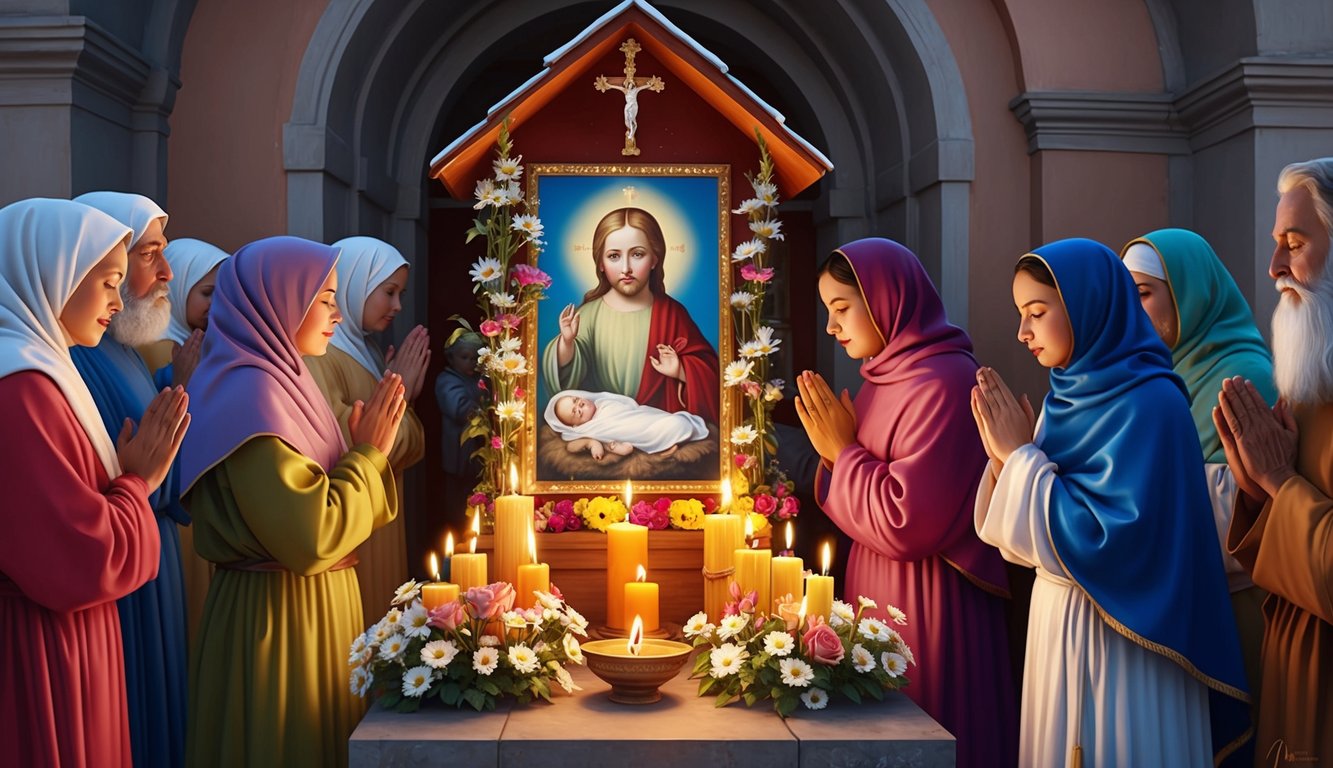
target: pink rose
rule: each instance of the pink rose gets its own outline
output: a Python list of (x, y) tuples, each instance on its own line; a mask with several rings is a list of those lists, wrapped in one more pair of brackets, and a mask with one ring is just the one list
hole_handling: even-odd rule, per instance
[(566, 530), (566, 519), (563, 515), (553, 514), (544, 522), (546, 530), (553, 533), (559, 533)]
[(464, 596), (474, 618), (489, 620), (497, 618), (505, 612), (513, 608), (515, 597), (514, 587), (506, 582), (498, 582), (482, 587), (470, 588)]
[(654, 509), (664, 514), (669, 514), (671, 499), (668, 497), (659, 497), (653, 504)]
[(773, 496), (766, 494), (760, 494), (754, 497), (754, 504), (753, 511), (766, 517), (771, 515), (777, 508), (777, 503)]
[(514, 397), (520, 400), (524, 398), (524, 390), (520, 387), (516, 387), (514, 391)]
[(567, 516), (573, 514), (574, 510), (574, 502), (569, 499), (562, 499), (556, 502), (554, 509), (554, 514), (562, 516)]
[(757, 268), (751, 263), (747, 263), (740, 270), (741, 277), (745, 280), (766, 283), (774, 276), (774, 268)]
[(777, 499), (782, 499), (789, 493), (787, 483), (779, 482), (774, 485), (774, 493)]
[(447, 632), (453, 631), (467, 620), (466, 610), (460, 601), (455, 600), (433, 608), (430, 612), (428, 624)]
[(753, 399), (757, 399), (760, 395), (762, 391), (758, 383), (748, 380), (741, 383), (739, 386), (743, 393)]
[(705, 497), (702, 501), (705, 514), (713, 514), (719, 509), (719, 502), (713, 497)]
[(551, 278), (548, 274), (536, 267), (526, 264), (516, 264), (511, 267), (511, 281), (521, 286), (537, 284), (544, 288), (549, 288), (552, 282)]
[(485, 320), (480, 325), (479, 329), (482, 334), (487, 337), (494, 337), (500, 334), (503, 329), (501, 323), (494, 320)]
[(489, 501), (488, 497), (483, 493), (473, 493), (468, 499), (467, 504), (470, 506), (477, 506), (487, 504)]
[(812, 617), (811, 627), (802, 638), (811, 658), (816, 662), (827, 665), (835, 665), (843, 659), (845, 652), (841, 639), (834, 630), (819, 617)]
[(519, 328), (522, 317), (511, 313), (505, 313), (496, 316), (495, 320), (506, 330), (514, 330)]
[(495, 450), (501, 450), (503, 446), (503, 442), (500, 436), (497, 435), (492, 437), (491, 442), (491, 447)]
[(784, 520), (789, 519), (798, 515), (800, 504), (798, 499), (794, 496), (788, 496), (782, 500), (781, 506), (778, 512), (778, 517)]
[(750, 459), (749, 455), (742, 453), (738, 453), (734, 455), (733, 460), (737, 468), (745, 469)]

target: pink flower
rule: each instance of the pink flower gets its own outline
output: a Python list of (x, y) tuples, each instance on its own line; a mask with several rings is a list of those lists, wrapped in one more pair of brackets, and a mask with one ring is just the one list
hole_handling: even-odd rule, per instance
[(468, 506), (478, 506), (488, 504), (489, 500), (486, 494), (478, 492), (471, 495), (467, 501)]
[(539, 268), (522, 263), (511, 266), (511, 281), (522, 287), (528, 285), (537, 284), (544, 288), (549, 288), (552, 282), (551, 277)]
[(737, 468), (745, 469), (751, 458), (746, 454), (742, 453), (738, 453), (734, 455), (733, 460)]
[(741, 383), (739, 387), (745, 395), (753, 399), (758, 399), (762, 392), (760, 385), (756, 382), (747, 380)]
[(499, 323), (505, 330), (513, 330), (518, 329), (522, 319), (520, 316), (510, 313), (505, 313), (496, 316), (495, 321)]
[(563, 594), (553, 582), (550, 586), (550, 592), (556, 599), (563, 600)]
[(774, 483), (774, 493), (777, 499), (781, 500), (786, 496), (789, 491), (787, 484), (782, 482)]
[(766, 517), (771, 515), (777, 508), (777, 502), (774, 497), (768, 494), (758, 494), (754, 499), (754, 504), (753, 511)]
[(501, 323), (496, 320), (485, 320), (480, 325), (479, 329), (482, 334), (487, 337), (494, 337), (500, 334), (503, 329)]
[(566, 530), (566, 519), (563, 515), (553, 514), (545, 522), (546, 530), (553, 533), (559, 533)]
[(455, 600), (436, 607), (431, 610), (428, 621), (429, 625), (448, 632), (453, 631), (467, 620), (467, 613), (463, 604), (459, 601)]
[(810, 622), (811, 628), (807, 631), (803, 638), (805, 646), (812, 660), (825, 665), (835, 665), (843, 659), (845, 652), (841, 639), (830, 625), (824, 623), (822, 617), (811, 617)]
[(482, 587), (475, 587), (468, 590), (465, 599), (474, 617), (480, 619), (488, 620), (497, 618), (506, 611), (511, 610), (514, 604), (515, 594), (514, 587), (506, 582), (498, 582)]
[(665, 514), (669, 514), (671, 499), (668, 497), (659, 497), (653, 504), (654, 509)]
[[(650, 503), (646, 501), (639, 501), (634, 504), (629, 514), (629, 521), (637, 525), (647, 526), (651, 530), (663, 530), (669, 527), (670, 522), (669, 511), (670, 499), (660, 499), (655, 503)], [(660, 504), (665, 500), (665, 505)]]
[(713, 497), (705, 497), (702, 501), (705, 514), (713, 514), (719, 509), (719, 502)]
[(800, 609), (800, 601), (792, 601), (792, 595), (790, 594), (778, 598), (778, 614), (785, 622), (787, 631), (795, 631), (799, 629)]
[(739, 612), (738, 607), (738, 602), (729, 602), (724, 605), (723, 612), (723, 617), (738, 615)]
[(556, 502), (553, 514), (564, 516), (570, 515), (574, 513), (574, 502), (569, 499), (563, 499)]
[(503, 446), (503, 442), (500, 436), (496, 435), (491, 438), (491, 447), (496, 450), (501, 450)]
[(798, 499), (794, 496), (788, 496), (782, 499), (782, 504), (778, 511), (778, 517), (784, 520), (789, 519), (798, 515), (800, 504)]
[(487, 385), (485, 379), (478, 379), (477, 384), (478, 388), (483, 391), (487, 391)]
[(522, 387), (516, 387), (514, 391), (514, 397), (517, 399), (523, 399), (525, 394)]
[(741, 277), (745, 280), (766, 283), (774, 276), (774, 268), (757, 268), (751, 263), (746, 263), (740, 270)]

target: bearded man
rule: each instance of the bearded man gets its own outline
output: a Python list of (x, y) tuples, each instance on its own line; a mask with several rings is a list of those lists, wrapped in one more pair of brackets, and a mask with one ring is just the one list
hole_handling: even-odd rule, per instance
[(1292, 762), (1333, 763), (1333, 274), (1328, 265), (1333, 228), (1333, 157), (1289, 165), (1280, 174), (1273, 236), (1277, 244), (1268, 270), (1282, 296), (1271, 321), (1275, 381), (1281, 400), (1271, 411), (1266, 407), (1252, 383), (1236, 378), (1225, 381), (1213, 417), (1239, 490), (1227, 544), (1232, 554), (1249, 570), (1255, 583), (1270, 593), (1264, 604), (1265, 629), (1262, 652), (1262, 687), (1258, 694), (1257, 760), (1261, 766)]
[[(190, 519), (179, 502), (177, 468), (173, 466), (158, 490), (148, 498), (157, 518), (161, 544), (158, 576), (118, 602), (122, 633), (132, 755), (135, 767), (183, 765), (187, 695), (187, 659), (185, 601), (178, 524), (189, 525)], [(97, 347), (71, 347), (73, 361), (90, 390), (109, 434), (129, 437), (129, 420), (139, 423), (157, 392), (153, 377), (135, 347), (161, 338), (171, 317), (167, 289), (173, 273), (164, 256), (167, 215), (154, 201), (140, 195), (116, 192), (92, 192), (75, 200), (100, 210), (133, 230), (126, 272), (119, 284), (124, 309), (112, 317), (107, 333)]]

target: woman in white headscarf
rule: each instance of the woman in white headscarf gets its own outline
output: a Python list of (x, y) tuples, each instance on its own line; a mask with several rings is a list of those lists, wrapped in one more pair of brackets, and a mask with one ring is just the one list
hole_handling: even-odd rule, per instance
[(189, 422), (186, 394), (177, 388), (157, 395), (136, 430), (128, 419), (113, 444), (92, 396), (70, 357), (69, 346), (96, 346), (121, 305), (118, 286), (125, 276), (130, 229), (97, 210), (71, 201), (33, 199), (0, 208), (0, 422), (6, 426), (0, 445), (0, 484), (6, 495), (0, 514), (0, 654), (0, 740), (15, 765), (129, 765), (131, 758), (121, 631), (116, 601), (157, 576), (160, 540), (149, 496), (163, 482)]
[[(193, 336), (195, 348), (202, 342), (202, 332), (207, 329), (208, 315), (218, 268), (228, 256), (227, 252), (207, 242), (190, 238), (172, 239), (163, 252), (174, 275), (168, 285), (168, 297), (170, 304), (170, 319), (166, 330), (159, 340), (138, 348), (150, 370), (155, 372), (155, 378), (162, 387), (172, 382), (172, 371), (169, 367), (180, 349), (187, 348)], [(190, 356), (190, 370), (197, 361), (197, 348)], [(189, 381), (187, 374), (183, 380), (175, 382), (184, 385)]]
[[(429, 337), (424, 327), (416, 326), (407, 336), (400, 349), (383, 356), (369, 335), (387, 330), (401, 309), (401, 294), (407, 289), (408, 263), (394, 247), (375, 238), (349, 237), (332, 244), (341, 251), (338, 261), (339, 283), (338, 303), (344, 320), (336, 327), (328, 354), (304, 360), (341, 424), (345, 439), (350, 439), (349, 419), (354, 403), (369, 400), (386, 368), (401, 374), (408, 406), (388, 459), (396, 480), (399, 500), (403, 499), (403, 471), (424, 457), (423, 427), (410, 405), (421, 390), (429, 357)], [(394, 521), (376, 531), (358, 553), (357, 575), (361, 590), (364, 617), (368, 619), (384, 614), (395, 588), (407, 579), (411, 570), (423, 574), (427, 564), (406, 562), (405, 509)]]

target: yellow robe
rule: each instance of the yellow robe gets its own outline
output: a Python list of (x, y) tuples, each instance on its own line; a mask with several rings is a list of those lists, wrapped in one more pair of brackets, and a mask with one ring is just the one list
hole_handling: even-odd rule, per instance
[[(275, 437), (257, 436), (246, 442), (198, 480), (188, 495), (198, 553), (219, 565), (210, 585), (199, 636), (192, 647), (186, 764), (193, 766), (339, 766), (347, 764), (347, 742), (366, 707), (349, 689), (347, 649), (364, 628), (355, 569), (327, 570), (397, 515), (397, 496), (388, 462), (382, 453), (365, 443), (352, 449), (326, 474), (320, 466)], [(247, 560), (275, 561), (287, 569), (267, 572), (227, 569), (226, 564)]]
[(1294, 415), (1299, 427), (1297, 476), (1288, 480), (1258, 514), (1238, 502), (1228, 537), (1228, 549), (1249, 570), (1256, 585), (1270, 593), (1263, 605), (1265, 628), (1262, 650), (1262, 687), (1257, 699), (1258, 723), (1255, 750), (1258, 765), (1333, 764), (1333, 406), (1297, 408)]
[[(399, 514), (395, 521), (376, 532), (358, 552), (360, 560), (356, 569), (361, 588), (363, 614), (368, 622), (377, 621), (389, 608), (395, 589), (408, 579), (410, 572), (425, 573), (426, 564), (406, 562), (405, 514)], [(379, 379), (343, 350), (330, 346), (325, 356), (303, 358), (342, 427), (344, 438), (350, 444), (349, 418), (356, 400), (369, 400)], [(409, 404), (388, 459), (393, 471), (399, 500), (403, 499), (403, 471), (418, 462), (424, 457), (424, 429)], [(442, 548), (442, 543), (425, 544), (427, 549)]]
[(163, 339), (138, 347), (137, 350), (143, 358), (149, 370), (155, 374), (159, 370), (167, 365), (171, 364), (173, 351), (178, 344), (170, 339)]

